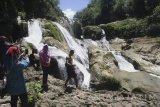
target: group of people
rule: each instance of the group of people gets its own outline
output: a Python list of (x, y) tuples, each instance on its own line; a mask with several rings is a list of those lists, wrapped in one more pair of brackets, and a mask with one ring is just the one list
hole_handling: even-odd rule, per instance
[[(0, 52), (0, 67), (5, 68), (6, 70), (7, 83), (6, 86), (7, 93), (11, 95), (11, 107), (17, 107), (17, 102), (19, 97), (20, 98), (22, 107), (28, 107), (27, 104), (28, 104), (27, 89), (25, 83), (25, 81), (22, 70), (25, 69), (30, 65), (34, 66), (35, 67), (39, 67), (39, 63), (36, 59), (34, 55), (35, 51), (32, 51), (32, 54), (28, 55), (28, 49), (24, 49), (26, 50), (22, 53), (22, 48), (16, 45), (6, 45), (5, 43), (7, 38), (4, 38), (6, 39), (0, 37), (1, 49)], [(48, 45), (44, 45), (42, 50), (39, 53), (40, 62), (43, 72), (42, 88), (44, 91), (49, 89), (48, 88), (47, 80), (50, 68), (51, 56), (49, 53)], [(74, 54), (74, 50), (71, 50), (68, 57), (66, 59), (66, 65), (68, 76), (67, 80), (65, 82), (65, 87), (67, 87), (67, 85), (68, 81), (72, 78), (74, 78), (76, 85), (77, 88), (78, 86), (78, 82), (77, 80), (73, 62), (73, 58), (72, 57)], [(0, 79), (4, 79), (2, 78), (0, 78)], [(1, 74), (1, 70), (0, 72)]]
[[(48, 45), (44, 45), (43, 49), (41, 50), (39, 54), (40, 58), (41, 65), (43, 72), (43, 77), (42, 86), (43, 90), (48, 90), (48, 86), (47, 82), (48, 74), (50, 73), (50, 69), (51, 55), (49, 53)], [(65, 82), (65, 87), (67, 87), (67, 83), (68, 83), (70, 79), (74, 78), (76, 86), (76, 88), (78, 88), (78, 84), (77, 75), (75, 71), (75, 66), (74, 68), (75, 64), (74, 66), (73, 61), (74, 50), (70, 50), (69, 54), (66, 58), (65, 67), (66, 65), (67, 70), (67, 74), (68, 74), (67, 78)]]

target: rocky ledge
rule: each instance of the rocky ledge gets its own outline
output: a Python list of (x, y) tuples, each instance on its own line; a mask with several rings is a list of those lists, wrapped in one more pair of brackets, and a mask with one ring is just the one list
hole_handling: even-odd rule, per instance
[[(31, 107), (35, 106), (36, 107), (59, 107), (72, 106), (77, 107), (81, 106), (86, 107), (140, 107), (144, 106), (151, 107), (156, 107), (160, 106), (159, 99), (159, 97), (157, 93), (148, 92), (146, 93), (141, 91), (137, 89), (132, 92), (125, 91), (124, 89), (120, 89), (119, 91), (97, 90), (95, 91), (80, 89), (76, 89), (74, 85), (69, 85), (68, 88), (64, 88), (64, 81), (57, 79), (52, 76), (49, 76), (48, 82), (49, 86), (49, 90), (46, 92), (42, 92), (38, 94), (39, 96), (35, 101), (35, 103), (29, 106)], [(31, 67), (25, 71), (25, 77), (27, 81), (27, 84), (34, 82), (41, 81), (42, 76), (42, 72), (40, 71), (36, 71)], [(9, 107), (10, 97), (8, 96), (6, 96), (2, 99), (0, 99), (0, 106), (3, 107)], [(37, 95), (34, 92), (35, 96)]]

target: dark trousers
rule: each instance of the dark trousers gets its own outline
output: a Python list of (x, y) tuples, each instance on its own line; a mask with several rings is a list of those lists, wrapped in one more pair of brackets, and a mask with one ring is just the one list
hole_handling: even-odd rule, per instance
[(65, 87), (67, 87), (67, 85), (68, 81), (72, 78), (74, 78), (74, 79), (76, 86), (77, 87), (78, 87), (78, 83), (77, 74), (76, 75), (74, 66), (70, 65), (72, 66), (68, 65), (67, 66), (67, 72), (68, 76), (66, 81), (65, 82)]
[(27, 93), (26, 93), (19, 95), (14, 95), (16, 96), (11, 95), (11, 107), (17, 107), (18, 96), (20, 99), (21, 103), (21, 107), (28, 107), (28, 100)]
[(46, 90), (48, 89), (47, 78), (48, 80), (49, 69), (50, 71), (49, 67), (43, 67), (42, 65), (43, 75), (42, 87), (45, 91)]

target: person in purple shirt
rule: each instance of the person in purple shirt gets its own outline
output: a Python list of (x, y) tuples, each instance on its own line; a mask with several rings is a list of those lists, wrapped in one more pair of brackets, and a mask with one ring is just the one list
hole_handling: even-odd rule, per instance
[(42, 87), (44, 91), (47, 91), (48, 90), (48, 86), (47, 82), (48, 76), (50, 70), (49, 65), (50, 67), (50, 63), (51, 57), (49, 53), (48, 45), (44, 45), (43, 48), (39, 53), (40, 58), (40, 62), (43, 72), (43, 76)]

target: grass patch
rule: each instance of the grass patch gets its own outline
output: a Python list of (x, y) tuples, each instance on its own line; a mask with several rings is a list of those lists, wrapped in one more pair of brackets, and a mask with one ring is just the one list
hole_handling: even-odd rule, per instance
[(33, 107), (35, 103), (35, 102), (38, 101), (39, 97), (40, 99), (40, 94), (42, 93), (40, 93), (42, 89), (41, 86), (41, 82), (39, 81), (35, 81), (37, 82), (30, 82), (28, 85), (29, 89), (28, 96), (29, 105), (30, 103)]
[(60, 32), (56, 25), (50, 23), (46, 23), (44, 27), (46, 27), (44, 28), (49, 30), (49, 32), (44, 36), (48, 36), (52, 37), (60, 42), (64, 40), (63, 37), (62, 37)]

